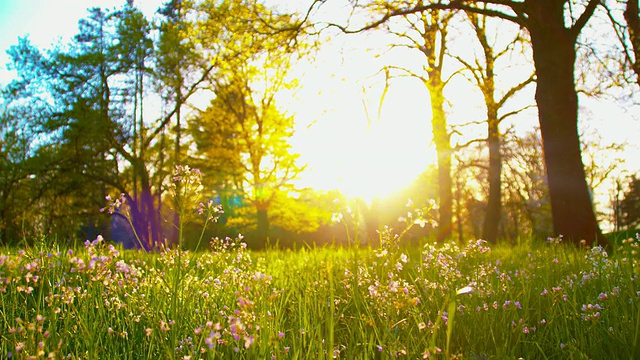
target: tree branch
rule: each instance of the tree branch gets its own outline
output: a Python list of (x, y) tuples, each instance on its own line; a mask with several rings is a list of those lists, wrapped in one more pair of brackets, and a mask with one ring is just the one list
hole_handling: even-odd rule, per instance
[(209, 75), (214, 68), (214, 65), (210, 65), (204, 72), (200, 78), (192, 85), (182, 99), (182, 102), (176, 104), (172, 111), (164, 117), (160, 123), (150, 135), (150, 136), (146, 138), (142, 145), (146, 148), (150, 145), (154, 138), (159, 135), (164, 127), (170, 122), (172, 117), (176, 114), (178, 110), (190, 96), (194, 94), (198, 90), (198, 86), (207, 79)]

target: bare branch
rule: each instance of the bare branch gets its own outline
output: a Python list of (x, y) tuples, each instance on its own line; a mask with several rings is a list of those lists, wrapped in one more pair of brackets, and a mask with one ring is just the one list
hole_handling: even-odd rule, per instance
[[(488, 1), (466, 2), (459, 0), (455, 0), (446, 4), (440, 2), (427, 4), (423, 4), (408, 8), (402, 9), (397, 9), (387, 8), (386, 13), (377, 20), (361, 27), (357, 29), (350, 29), (346, 26), (333, 23), (327, 24), (327, 27), (333, 27), (337, 28), (344, 33), (351, 34), (358, 33), (377, 28), (393, 18), (403, 16), (419, 13), (431, 10), (448, 10), (450, 11), (463, 10), (487, 16), (496, 17), (513, 22), (525, 27), (525, 20), (523, 8), (523, 3), (512, 1)], [(470, 4), (481, 3), (501, 5), (511, 8), (517, 15), (513, 16), (497, 10), (476, 7)]]
[(498, 118), (498, 122), (502, 122), (504, 120), (509, 117), (514, 116), (528, 109), (535, 107), (535, 105), (528, 105), (518, 109), (504, 114)]
[(601, 0), (590, 0), (586, 7), (584, 11), (578, 19), (570, 29), (571, 33), (576, 38), (583, 28), (594, 13), (598, 5), (600, 4)]
[(473, 144), (486, 142), (487, 140), (487, 138), (483, 138), (479, 139), (473, 139), (464, 143), (460, 144), (457, 144), (453, 147), (454, 151), (458, 151), (467, 147), (468, 147)]
[(510, 88), (502, 97), (497, 103), (497, 107), (502, 107), (509, 98), (510, 98), (529, 84), (535, 82), (536, 80), (536, 76), (535, 74), (531, 74), (529, 78), (528, 78), (516, 85)]
[[(144, 142), (143, 145), (145, 148), (149, 146), (155, 137), (161, 133), (163, 128), (169, 123), (178, 110), (185, 103), (176, 103), (176, 105), (169, 114), (167, 114), (161, 122)], [(199, 85), (206, 80), (211, 72), (212, 72), (215, 66), (211, 65), (204, 71), (200, 79), (199, 79), (191, 86), (187, 92), (183, 97), (184, 102), (185, 101), (198, 90)]]

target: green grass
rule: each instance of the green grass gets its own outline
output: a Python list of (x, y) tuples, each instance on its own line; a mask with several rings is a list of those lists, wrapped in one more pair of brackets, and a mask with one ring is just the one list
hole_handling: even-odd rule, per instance
[[(2, 249), (0, 257), (0, 358), (147, 359), (229, 359), (383, 359), (394, 358), (535, 359), (640, 358), (640, 294), (637, 240), (624, 241), (620, 250), (609, 256), (599, 248), (579, 249), (559, 243), (488, 248), (485, 243), (473, 241), (466, 244), (427, 244), (422, 247), (401, 247), (389, 236), (382, 247), (365, 249), (326, 248), (250, 253), (238, 241), (217, 241), (211, 250), (196, 253), (172, 251), (156, 254), (125, 252), (99, 241), (71, 250), (44, 243), (27, 249)], [(457, 295), (457, 291), (469, 285), (473, 292)]]

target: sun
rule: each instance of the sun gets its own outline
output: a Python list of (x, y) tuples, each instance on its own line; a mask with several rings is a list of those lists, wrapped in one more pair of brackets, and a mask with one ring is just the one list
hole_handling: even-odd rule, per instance
[(431, 164), (435, 161), (435, 154), (430, 145), (431, 138), (430, 117), (428, 110), (428, 98), (424, 88), (409, 79), (400, 79), (388, 88), (379, 118), (377, 112), (378, 99), (364, 98), (367, 93), (379, 93), (381, 89), (371, 89), (353, 100), (353, 89), (345, 87), (331, 95), (327, 101), (333, 101), (334, 108), (326, 113), (311, 126), (298, 130), (294, 138), (294, 150), (300, 154), (302, 162), (308, 164), (308, 169), (303, 174), (300, 180), (301, 185), (321, 190), (339, 190), (347, 197), (360, 198), (369, 203), (376, 198), (382, 198), (407, 186)]

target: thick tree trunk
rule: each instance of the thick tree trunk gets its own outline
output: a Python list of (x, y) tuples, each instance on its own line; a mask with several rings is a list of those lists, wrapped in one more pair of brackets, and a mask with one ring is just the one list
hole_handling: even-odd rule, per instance
[(437, 239), (440, 241), (450, 238), (452, 233), (452, 206), (453, 202), (452, 193), (451, 163), (452, 151), (450, 143), (450, 136), (447, 128), (446, 115), (444, 109), (443, 82), (432, 76), (428, 87), (431, 99), (432, 121), (432, 132), (437, 154), (438, 176), (439, 212)]
[(529, 29), (531, 34), (534, 60), (537, 74), (536, 100), (539, 111), (539, 119), (548, 178), (553, 221), (554, 235), (561, 235), (567, 240), (577, 244), (584, 239), (588, 245), (604, 242), (595, 217), (581, 157), (581, 150), (578, 132), (578, 100), (574, 79), (575, 45), (576, 37), (568, 31), (556, 25), (546, 23)]
[(502, 159), (500, 145), (501, 140), (498, 126), (497, 113), (489, 111), (488, 126), (489, 167), (489, 190), (487, 206), (483, 227), (483, 239), (496, 244), (501, 215), (501, 183)]
[(639, 0), (627, 0), (626, 7), (624, 13), (624, 17), (627, 24), (628, 32), (632, 47), (631, 52), (634, 54), (631, 66), (636, 75), (636, 81), (640, 86), (640, 17)]

